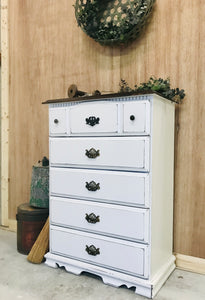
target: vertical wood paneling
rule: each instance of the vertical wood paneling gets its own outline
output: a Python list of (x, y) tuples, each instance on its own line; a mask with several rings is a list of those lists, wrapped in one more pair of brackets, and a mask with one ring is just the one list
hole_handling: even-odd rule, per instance
[(14, 220), (17, 206), (21, 203), (29, 201), (29, 194), (32, 165), (48, 153), (48, 122), (47, 107), (41, 105), (42, 100), (66, 97), (68, 86), (72, 83), (76, 83), (80, 89), (90, 92), (96, 89), (103, 91), (118, 91), (120, 78), (125, 79), (131, 85), (145, 81), (152, 75), (159, 77), (170, 77), (173, 87), (185, 88), (187, 96), (184, 104), (177, 108), (176, 127), (175, 172), (175, 189), (174, 250), (179, 253), (205, 258), (205, 206), (204, 202), (205, 194), (205, 157), (204, 153), (205, 143), (204, 119), (205, 69), (204, 53), (205, 47), (205, 2), (201, 0), (172, 0), (168, 1), (157, 0), (154, 12), (149, 24), (142, 35), (127, 48), (121, 48), (103, 47), (86, 36), (77, 26), (72, 5), (76, 1), (58, 0), (21, 0), (17, 1), (11, 0), (9, 12), (10, 20), (10, 162), (9, 217)]
[(8, 222), (9, 188), (9, 175), (8, 171), (9, 161), (9, 105), (8, 101), (9, 95), (9, 50), (8, 42), (9, 38), (8, 34), (9, 30), (8, 21), (8, 0), (1, 0), (1, 32), (1, 100), (1, 160), (1, 192), (0, 203), (1, 201), (0, 208), (0, 224), (4, 226), (8, 226)]
[(201, 1), (196, 2), (192, 1), (180, 1), (180, 8), (183, 13), (179, 15), (180, 35), (180, 47), (177, 51), (180, 53), (179, 84), (185, 88), (187, 93), (187, 98), (184, 104), (178, 108), (177, 115), (179, 130), (176, 135), (177, 143), (176, 141), (175, 184), (175, 251), (183, 254), (205, 258), (205, 188), (205, 157), (204, 153), (205, 139), (205, 105), (203, 100), (205, 88), (202, 82), (205, 78), (205, 62), (203, 53), (205, 49), (205, 22), (204, 18), (205, 8), (205, 3)]

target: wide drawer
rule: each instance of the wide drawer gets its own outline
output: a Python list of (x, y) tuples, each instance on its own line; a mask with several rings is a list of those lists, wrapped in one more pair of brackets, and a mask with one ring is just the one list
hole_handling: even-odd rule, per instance
[(125, 205), (136, 206), (149, 207), (149, 173), (143, 173), (116, 171), (93, 170), (87, 169), (78, 169), (64, 168), (50, 167), (50, 192), (54, 197), (55, 195), (59, 196), (98, 201), (112, 203), (117, 203)]
[(92, 202), (73, 199), (67, 199), (63, 198), (51, 197), (50, 208), (51, 223), (62, 226), (66, 226), (71, 228), (84, 230), (96, 233), (105, 234), (105, 235), (114, 236), (126, 239), (147, 243), (149, 242), (149, 238), (148, 234), (149, 230), (149, 209), (133, 208), (123, 206)]
[(50, 160), (51, 166), (64, 166), (79, 167), (100, 168), (122, 170), (134, 170), (147, 172), (149, 169), (149, 137), (131, 137), (97, 138), (94, 137), (90, 138), (50, 138)]
[(71, 258), (87, 262), (104, 267), (137, 276), (148, 278), (148, 246), (132, 242), (112, 238), (69, 229), (51, 226), (50, 235), (51, 242), (50, 243), (51, 253), (58, 254)]

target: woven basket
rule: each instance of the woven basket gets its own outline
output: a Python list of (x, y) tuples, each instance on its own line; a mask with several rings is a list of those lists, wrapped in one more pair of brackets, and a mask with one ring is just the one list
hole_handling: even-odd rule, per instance
[(134, 40), (139, 34), (146, 23), (154, 4), (155, 0), (76, 0), (75, 8), (75, 12), (77, 23), (86, 34), (98, 42), (103, 45), (114, 45), (125, 44), (129, 41)]

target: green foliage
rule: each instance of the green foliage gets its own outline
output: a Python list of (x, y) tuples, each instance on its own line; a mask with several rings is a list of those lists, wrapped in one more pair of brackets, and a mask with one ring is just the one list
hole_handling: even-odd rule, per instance
[(146, 82), (140, 84), (140, 86), (135, 85), (133, 89), (128, 86), (127, 82), (123, 79), (121, 79), (120, 84), (119, 83), (120, 87), (119, 93), (136, 92), (155, 92), (168, 99), (177, 103), (181, 103), (185, 96), (185, 93), (183, 89), (181, 90), (177, 88), (172, 89), (170, 85), (170, 79), (168, 78), (164, 80), (161, 78), (158, 79), (154, 77), (150, 77), (150, 79)]
[(129, 87), (127, 83), (124, 79), (121, 79), (120, 83), (119, 86), (120, 84), (120, 88), (119, 92), (122, 93), (133, 92), (134, 90)]
[[(139, 33), (143, 27), (152, 9), (155, 0), (141, 0), (129, 2), (129, 6), (126, 1), (123, 3), (119, 0), (118, 4), (115, 4), (114, 1), (106, 0), (85, 0), (87, 1), (80, 0), (76, 0), (76, 4), (74, 5), (76, 18), (78, 24), (86, 34), (95, 40), (100, 42), (102, 44), (120, 44), (128, 41), (135, 38)], [(115, 9), (115, 14), (111, 13), (111, 8)], [(104, 12), (106, 12), (106, 17), (104, 17)], [(111, 19), (108, 22), (108, 16)], [(118, 12), (117, 8), (121, 9)]]

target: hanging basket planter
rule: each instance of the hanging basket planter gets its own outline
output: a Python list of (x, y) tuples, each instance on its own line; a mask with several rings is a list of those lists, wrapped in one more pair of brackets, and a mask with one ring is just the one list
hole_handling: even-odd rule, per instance
[(121, 45), (133, 40), (137, 37), (143, 28), (146, 23), (149, 16), (152, 10), (155, 0), (76, 0), (75, 9), (75, 13), (76, 19), (78, 24), (85, 33), (96, 41), (103, 45)]

